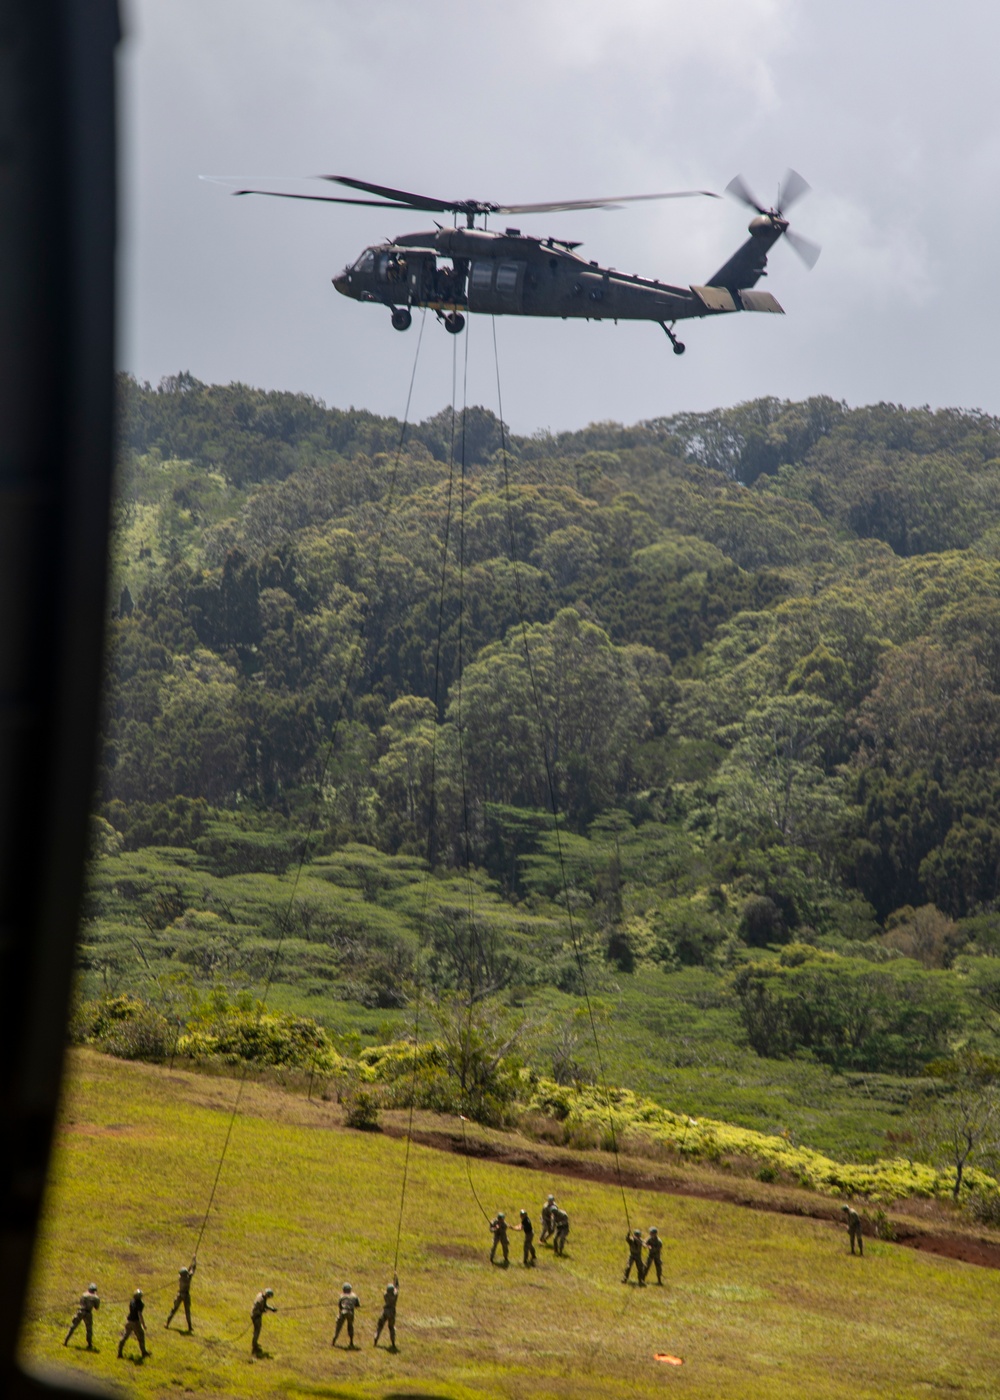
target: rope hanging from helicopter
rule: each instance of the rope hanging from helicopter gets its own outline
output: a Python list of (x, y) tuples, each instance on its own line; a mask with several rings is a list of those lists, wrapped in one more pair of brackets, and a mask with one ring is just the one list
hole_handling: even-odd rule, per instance
[[(447, 485), (445, 523), (442, 544), (442, 565), (438, 592), (437, 625), (434, 660), (433, 703), (435, 720), (431, 743), (427, 853), (417, 930), (417, 976), (415, 988), (412, 1068), (405, 1145), (394, 1253), (394, 1273), (397, 1272), (411, 1152), (420, 1050), (419, 1041), (421, 999), (423, 987), (421, 967), (435, 849), (437, 743), (440, 704), (441, 663), (453, 511), (455, 472), (457, 357), (457, 340), (452, 346), (451, 414), (448, 481)], [(461, 448), (461, 523), (459, 557), (459, 635), (464, 604), (464, 568), (462, 562), (464, 547), (465, 436), (465, 410), (463, 405)], [(466, 340), (465, 366), (467, 382), (468, 344)], [(458, 663), (461, 670), (461, 642)]]
[[(374, 599), (377, 595), (383, 550), (392, 514), (398, 476), (398, 470), (408, 431), (413, 393), (426, 319), (426, 312), (422, 315), (410, 377), (404, 414), (386, 489), (384, 509), (371, 560), (371, 588), (363, 603), (356, 642), (339, 695), (333, 723), (321, 758), (315, 796), (311, 805), (306, 831), (301, 843), (291, 889), (278, 928), (278, 939), (271, 955), (258, 1001), (255, 1025), (259, 1026), (280, 961), (307, 856), (321, 809), (326, 776), (334, 753), (338, 733), (353, 691), (358, 665), (363, 652)], [(201, 1222), (194, 1251), (197, 1256), (209, 1221), (249, 1075), (250, 1065), (248, 1060), (243, 1066), (207, 1203)]]
[[(470, 981), (466, 1017), (466, 1037), (470, 1034), (475, 994), (474, 971), (478, 963), (478, 931), (476, 922), (469, 811), (469, 799), (462, 710), (464, 662), (464, 596), (467, 471), (466, 441), (469, 350), (469, 338), (466, 334), (463, 362), (463, 402), (460, 421), (457, 410), (457, 341), (453, 342), (450, 447), (442, 568), (439, 591), (433, 701), (436, 713), (439, 709), (441, 658), (453, 511), (456, 452), (456, 431), (458, 427), (459, 501), (459, 518), (457, 552), (457, 590), (456, 723), (462, 803), (462, 838), (469, 944)], [(394, 1257), (394, 1272), (398, 1265), (417, 1095), (420, 1013), (422, 984), (419, 978), (416, 987), (410, 1093)], [(418, 947), (422, 950), (432, 869), (431, 854), (436, 793), (435, 738), (432, 742), (431, 819), (428, 835), (428, 863), (418, 934)], [(487, 1224), (491, 1219), (480, 1198), (473, 1180), (466, 1128), (467, 1114), (459, 1113), (463, 1137), (463, 1154), (470, 1191)], [(463, 1108), (469, 1109), (467, 1090)]]
[(531, 693), (540, 732), (542, 756), (550, 807), (557, 860), (566, 908), (567, 925), (582, 987), (597, 1058), (600, 1081), (606, 1105), (617, 1179), (628, 1231), (632, 1228), (621, 1168), (614, 1114), (595, 1015), (587, 982), (584, 954), (572, 906), (561, 832), (558, 794), (549, 747), (548, 734), (535, 667), (531, 656), (518, 557), (507, 446), (507, 432), (503, 414), (503, 402), (495, 315), (491, 317), (501, 450), (510, 557), (513, 571), (520, 633)]

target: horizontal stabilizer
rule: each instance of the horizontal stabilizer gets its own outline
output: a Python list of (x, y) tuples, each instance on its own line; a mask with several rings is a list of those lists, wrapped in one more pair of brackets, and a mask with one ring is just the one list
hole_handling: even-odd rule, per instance
[(692, 286), (691, 290), (709, 312), (732, 312), (740, 309), (730, 292), (726, 287), (716, 286)]
[(748, 290), (741, 290), (737, 294), (744, 310), (777, 314), (784, 314), (783, 309), (772, 294), (764, 291)]
[(774, 297), (768, 292), (745, 289), (732, 291), (724, 286), (709, 285), (705, 286), (692, 285), (690, 289), (709, 313), (722, 313), (742, 310), (778, 314), (784, 314), (783, 309)]

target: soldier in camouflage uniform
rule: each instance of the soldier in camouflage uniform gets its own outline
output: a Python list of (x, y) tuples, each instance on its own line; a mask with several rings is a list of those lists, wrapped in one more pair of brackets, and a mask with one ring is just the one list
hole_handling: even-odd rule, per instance
[(849, 1234), (851, 1253), (855, 1254), (855, 1243), (856, 1241), (859, 1255), (863, 1256), (863, 1242), (861, 1218), (857, 1211), (845, 1204), (840, 1209), (845, 1213)]
[(385, 1287), (382, 1312), (378, 1320), (373, 1345), (377, 1346), (384, 1325), (388, 1327), (390, 1339), (390, 1350), (395, 1351), (396, 1347), (395, 1320), (399, 1289), (398, 1276), (394, 1275), (393, 1283)]
[(553, 1217), (556, 1206), (555, 1197), (550, 1194), (547, 1198), (546, 1202), (541, 1209), (541, 1232), (539, 1238), (540, 1243), (544, 1244), (554, 1233), (555, 1226)]
[(123, 1356), (124, 1344), (130, 1336), (134, 1336), (139, 1343), (142, 1360), (151, 1354), (146, 1348), (143, 1318), (144, 1304), (141, 1289), (137, 1289), (134, 1293), (130, 1302), (125, 1323), (120, 1337), (117, 1356), (120, 1360)]
[(650, 1227), (645, 1245), (648, 1252), (639, 1281), (644, 1282), (651, 1269), (655, 1268), (657, 1284), (662, 1286), (662, 1244), (656, 1227)]
[(520, 1223), (516, 1228), (523, 1232), (523, 1263), (525, 1267), (533, 1266), (536, 1262), (536, 1253), (533, 1241), (533, 1224), (526, 1210), (520, 1209)]
[(268, 1288), (257, 1294), (252, 1305), (251, 1318), (253, 1327), (252, 1354), (256, 1356), (262, 1355), (259, 1341), (264, 1312), (277, 1312), (276, 1308), (267, 1301), (274, 1296), (272, 1289)]
[(93, 1313), (100, 1305), (96, 1283), (91, 1283), (85, 1293), (81, 1296), (77, 1310), (64, 1340), (64, 1345), (68, 1345), (69, 1340), (81, 1322), (85, 1325), (86, 1341), (87, 1350), (93, 1350)]
[(629, 1256), (622, 1282), (627, 1283), (633, 1264), (635, 1267), (639, 1286), (644, 1286), (644, 1275), (642, 1251), (643, 1245), (641, 1230), (636, 1229), (630, 1233), (626, 1233), (626, 1239), (629, 1249)]
[(346, 1322), (348, 1337), (348, 1349), (354, 1349), (354, 1316), (356, 1309), (361, 1306), (360, 1299), (353, 1291), (350, 1283), (344, 1283), (340, 1297), (338, 1301), (339, 1313), (331, 1346), (335, 1346), (338, 1337)]
[(554, 1206), (553, 1211), (554, 1238), (553, 1243), (554, 1253), (561, 1256), (565, 1254), (565, 1247), (569, 1232), (570, 1223), (568, 1213), (561, 1208)]
[(494, 1263), (496, 1251), (499, 1245), (503, 1256), (502, 1264), (505, 1268), (509, 1262), (509, 1243), (504, 1212), (498, 1212), (494, 1220), (489, 1223), (493, 1236), (489, 1262)]
[(178, 1290), (170, 1313), (164, 1326), (168, 1329), (173, 1318), (181, 1307), (183, 1307), (187, 1324), (187, 1331), (190, 1335), (193, 1331), (191, 1314), (190, 1293), (191, 1280), (196, 1268), (196, 1258), (192, 1258), (190, 1266), (180, 1268), (178, 1280)]

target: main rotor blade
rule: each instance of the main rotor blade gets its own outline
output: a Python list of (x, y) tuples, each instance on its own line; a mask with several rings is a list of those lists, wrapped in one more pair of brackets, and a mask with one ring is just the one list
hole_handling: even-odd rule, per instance
[(362, 205), (380, 208), (388, 208), (411, 209), (412, 205), (390, 202), (383, 200), (369, 200), (274, 191), (247, 188), (234, 190), (233, 194), (238, 196), (247, 195), (258, 195), (270, 197), (286, 198), (320, 202), (330, 202), (351, 205)]
[(786, 174), (779, 191), (778, 204), (778, 211), (782, 213), (788, 210), (797, 200), (810, 191), (811, 187), (805, 179), (793, 169), (789, 168)]
[(534, 203), (512, 203), (500, 205), (484, 201), (470, 200), (447, 202), (348, 177), (334, 176), (319, 177), (407, 204), (411, 207), (429, 212), (470, 212), (516, 214), (521, 213), (541, 213), (615, 207), (625, 203), (652, 200), (703, 196), (719, 197), (712, 192), (700, 190), (660, 193), (644, 195), (563, 201), (549, 201)]
[(726, 192), (755, 210), (764, 216), (769, 212), (760, 204), (752, 193), (741, 175), (736, 175), (726, 187)]
[(819, 245), (790, 229), (786, 229), (785, 236), (787, 240), (797, 254), (809, 269), (813, 268), (820, 255), (821, 249)]
[(721, 197), (713, 192), (704, 190), (689, 190), (640, 195), (551, 202), (508, 204), (496, 206), (493, 212), (506, 214), (539, 213), (593, 209), (615, 209), (626, 203), (703, 196), (716, 198)]
[(379, 195), (384, 199), (393, 201), (398, 204), (427, 212), (447, 212), (465, 208), (465, 202), (450, 202), (377, 185), (352, 178), (333, 175), (320, 175), (321, 179), (338, 183), (356, 189)]

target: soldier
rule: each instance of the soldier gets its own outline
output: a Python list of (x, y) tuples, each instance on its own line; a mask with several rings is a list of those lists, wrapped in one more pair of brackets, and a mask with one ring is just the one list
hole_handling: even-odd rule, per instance
[(342, 1328), (346, 1322), (348, 1337), (348, 1349), (355, 1349), (354, 1342), (354, 1316), (356, 1309), (361, 1306), (359, 1297), (354, 1293), (350, 1284), (345, 1282), (338, 1302), (339, 1314), (331, 1346), (335, 1345)]
[(68, 1345), (69, 1340), (81, 1322), (85, 1325), (86, 1349), (93, 1350), (93, 1313), (100, 1305), (96, 1283), (91, 1283), (86, 1291), (80, 1298), (78, 1307), (64, 1340), (64, 1345)]
[(849, 1234), (851, 1253), (855, 1254), (855, 1241), (857, 1244), (859, 1255), (863, 1256), (863, 1242), (861, 1218), (857, 1211), (845, 1204), (840, 1209), (845, 1213)]
[(554, 1232), (553, 1246), (555, 1254), (562, 1256), (565, 1252), (565, 1246), (569, 1231), (569, 1217), (567, 1212), (561, 1208), (553, 1206), (553, 1220)]
[(490, 1225), (493, 1237), (490, 1255), (490, 1261), (493, 1265), (498, 1245), (501, 1249), (503, 1257), (502, 1263), (505, 1268), (509, 1263), (509, 1243), (504, 1212), (500, 1211)]
[(187, 1324), (188, 1335), (193, 1332), (191, 1315), (190, 1292), (191, 1280), (196, 1268), (196, 1256), (188, 1267), (182, 1267), (179, 1272), (178, 1285), (178, 1290), (170, 1313), (165, 1324), (166, 1329), (170, 1327), (171, 1321), (180, 1308), (183, 1307)]
[(629, 1249), (629, 1256), (622, 1282), (627, 1283), (633, 1264), (635, 1267), (639, 1286), (644, 1286), (644, 1275), (642, 1251), (643, 1245), (641, 1230), (636, 1229), (630, 1233), (626, 1233), (626, 1239)]
[(523, 1232), (523, 1263), (525, 1267), (533, 1266), (536, 1262), (536, 1253), (533, 1241), (533, 1224), (526, 1210), (520, 1209), (520, 1222), (517, 1228)]
[(120, 1360), (123, 1356), (123, 1348), (126, 1341), (130, 1336), (135, 1336), (140, 1346), (141, 1358), (144, 1359), (151, 1354), (146, 1348), (143, 1318), (144, 1304), (141, 1289), (136, 1289), (130, 1302), (125, 1323), (120, 1337), (117, 1355)]
[(662, 1242), (658, 1235), (657, 1227), (650, 1227), (645, 1246), (648, 1252), (639, 1282), (644, 1282), (651, 1269), (655, 1268), (657, 1284), (662, 1286)]
[(259, 1340), (262, 1323), (262, 1318), (265, 1312), (274, 1312), (278, 1310), (267, 1301), (274, 1296), (272, 1289), (268, 1288), (257, 1294), (252, 1305), (251, 1318), (253, 1326), (252, 1355), (257, 1356), (262, 1355)]
[(388, 1326), (390, 1341), (390, 1351), (396, 1351), (395, 1319), (399, 1288), (398, 1276), (394, 1275), (393, 1283), (386, 1286), (383, 1301), (383, 1308), (377, 1323), (373, 1346), (377, 1346), (384, 1325)]
[(541, 1224), (540, 1243), (544, 1244), (554, 1234), (554, 1221), (553, 1216), (555, 1208), (555, 1197), (550, 1194), (547, 1198), (546, 1202), (541, 1209)]

